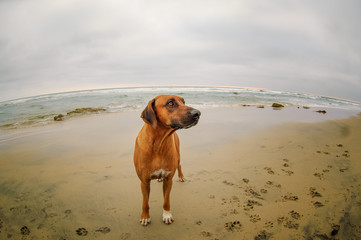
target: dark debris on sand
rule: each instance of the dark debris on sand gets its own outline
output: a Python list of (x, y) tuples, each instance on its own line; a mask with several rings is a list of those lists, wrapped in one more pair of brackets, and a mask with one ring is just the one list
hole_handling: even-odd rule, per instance
[(63, 114), (60, 114), (54, 117), (54, 121), (61, 121), (65, 120), (66, 117), (70, 117), (75, 115), (86, 114), (93, 113), (97, 113), (106, 111), (106, 109), (100, 108), (78, 108), (74, 110), (67, 113), (65, 117)]

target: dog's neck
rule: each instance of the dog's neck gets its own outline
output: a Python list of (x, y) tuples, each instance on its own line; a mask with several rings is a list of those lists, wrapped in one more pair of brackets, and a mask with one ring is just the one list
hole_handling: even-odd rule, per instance
[(175, 129), (166, 127), (158, 124), (156, 128), (156, 129), (152, 126), (149, 124), (145, 124), (145, 126), (149, 132), (150, 133), (152, 133), (148, 135), (152, 138), (151, 141), (153, 144), (153, 146), (154, 152), (158, 152), (161, 148), (165, 140), (170, 136), (176, 131)]

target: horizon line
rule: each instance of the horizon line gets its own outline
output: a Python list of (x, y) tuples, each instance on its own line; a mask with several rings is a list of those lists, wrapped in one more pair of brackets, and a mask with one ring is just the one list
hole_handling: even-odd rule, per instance
[(0, 101), (0, 103), (9, 102), (7, 101), (12, 101), (29, 98), (42, 96), (49, 95), (54, 95), (64, 93), (78, 92), (85, 91), (101, 90), (116, 89), (137, 88), (147, 88), (156, 87), (160, 88), (173, 87), (197, 87), (201, 88), (202, 87), (207, 88), (205, 87), (214, 88), (228, 88), (243, 89), (264, 90), (269, 90), (265, 88), (248, 87), (232, 86), (228, 86), (206, 85), (154, 85), (142, 84), (140, 85), (128, 85), (109, 87), (90, 88), (78, 89), (70, 89), (66, 90), (66, 89), (54, 92), (44, 93), (34, 95), (30, 95), (22, 97), (9, 99)]
[[(142, 84), (140, 85), (128, 85), (109, 87), (89, 88), (85, 89), (67, 90), (64, 89), (63, 91), (46, 93), (36, 95), (28, 96), (0, 101), (0, 103), (5, 103), (5, 102), (18, 100), (35, 97), (65, 93), (78, 92), (84, 91), (101, 90), (114, 89), (139, 88), (146, 88), (157, 87), (161, 88), (172, 87), (197, 87), (202, 88), (200, 87), (216, 88), (239, 89), (249, 89), (253, 90), (274, 91), (278, 91), (280, 90), (271, 90), (266, 88), (252, 87), (231, 86), (213, 85), (154, 85)], [(361, 104), (361, 102), (360, 102), (353, 100), (348, 99), (329, 96), (309, 93), (304, 93), (302, 94), (308, 95), (322, 97), (350, 102), (354, 103)], [(288, 91), (279, 91), (281, 92), (286, 92)]]

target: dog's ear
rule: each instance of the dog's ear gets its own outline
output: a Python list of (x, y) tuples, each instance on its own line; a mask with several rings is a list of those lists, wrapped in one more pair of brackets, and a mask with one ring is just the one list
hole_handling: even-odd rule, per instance
[(152, 99), (148, 104), (146, 108), (143, 111), (141, 115), (141, 117), (143, 120), (145, 122), (153, 126), (153, 128), (156, 128), (157, 126), (157, 119), (155, 111), (154, 112), (155, 99)]

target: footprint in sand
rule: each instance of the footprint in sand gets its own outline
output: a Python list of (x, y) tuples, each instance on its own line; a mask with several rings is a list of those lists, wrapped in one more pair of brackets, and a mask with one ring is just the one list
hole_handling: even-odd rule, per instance
[(125, 240), (129, 238), (130, 237), (130, 233), (122, 233), (120, 237), (121, 240)]
[(337, 235), (340, 229), (340, 225), (336, 224), (333, 224), (332, 227), (331, 236), (333, 236)]
[(273, 222), (269, 221), (268, 220), (265, 224), (265, 227), (268, 228), (273, 228)]
[(312, 198), (317, 197), (322, 197), (322, 196), (318, 191), (317, 193), (316, 188), (312, 187), (310, 187), (309, 191), (310, 189), (310, 196), (311, 194)]
[(250, 195), (254, 197), (259, 199), (263, 199), (260, 193), (256, 190), (251, 187), (247, 187), (244, 191)]
[(350, 157), (349, 151), (347, 150), (343, 151), (346, 152), (341, 155), (345, 157), (348, 158)]
[(254, 206), (263, 206), (263, 204), (257, 201), (253, 200), (248, 200), (245, 205), (243, 205), (245, 211), (250, 211), (248, 210), (254, 209)]
[(283, 201), (284, 200), (293, 201), (297, 201), (299, 199), (298, 196), (291, 193), (289, 193), (287, 194), (282, 196)]
[(281, 184), (278, 184), (272, 181), (268, 181), (265, 183), (269, 186), (273, 186), (279, 188), (281, 188)]
[(318, 201), (314, 202), (313, 205), (317, 208), (325, 206), (324, 205), (324, 204)]
[(313, 175), (321, 180), (324, 179), (324, 173), (321, 173), (315, 172)]
[(104, 234), (109, 233), (111, 231), (109, 227), (102, 227), (100, 228), (94, 231), (99, 232), (100, 232)]
[(242, 179), (243, 182), (248, 184), (249, 183), (249, 179), (245, 178)]
[(242, 223), (241, 225), (240, 221), (232, 221), (234, 222), (229, 222), (225, 223), (224, 228), (229, 232), (239, 232), (241, 231)]
[(294, 173), (294, 172), (290, 170), (280, 169), (287, 174), (289, 176), (293, 175)]
[(269, 175), (270, 173), (272, 175), (276, 173), (269, 167), (264, 167), (264, 171), (265, 169)]
[(266, 189), (260, 189), (260, 192), (264, 194), (268, 192)]
[(294, 222), (290, 220), (289, 220), (285, 222), (283, 226), (290, 229), (296, 229), (296, 231), (299, 227), (299, 224)]
[(349, 169), (347, 168), (342, 168), (338, 170), (343, 173), (344, 172)]
[(296, 231), (299, 227), (299, 224), (298, 223), (293, 221), (294, 220), (291, 220), (287, 217), (279, 217), (277, 220), (278, 224), (282, 224), (283, 226), (283, 227), (291, 229), (296, 229)]
[(22, 235), (29, 235), (30, 233), (30, 231), (28, 227), (26, 226), (25, 226), (21, 228), (20, 231)]
[(223, 184), (230, 186), (236, 185), (234, 183), (230, 182), (229, 182), (226, 180), (225, 180), (221, 183), (225, 183)]
[(289, 160), (285, 158), (282, 160), (284, 162), (283, 166), (285, 167), (289, 167)]
[(262, 231), (253, 238), (256, 240), (267, 240), (271, 238), (272, 237), (272, 233), (267, 232), (264, 230)]
[(294, 219), (299, 220), (300, 219), (302, 215), (297, 212), (293, 210), (289, 212), (289, 215)]
[(213, 234), (211, 232), (203, 231), (202, 230), (201, 235), (204, 237), (211, 237)]
[(89, 233), (88, 232), (85, 228), (78, 228), (76, 231), (77, 235), (81, 236), (85, 236)]
[(250, 221), (254, 223), (255, 223), (261, 220), (260, 216), (257, 214), (253, 215), (250, 215)]

